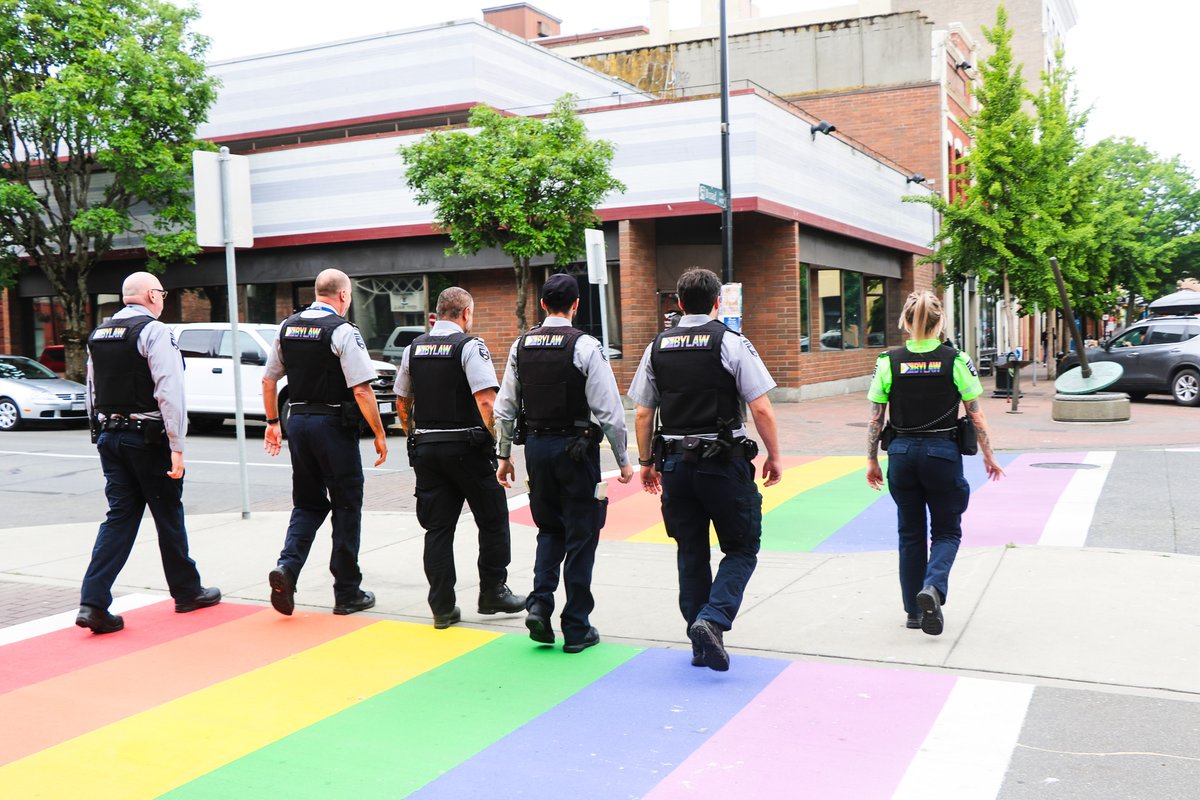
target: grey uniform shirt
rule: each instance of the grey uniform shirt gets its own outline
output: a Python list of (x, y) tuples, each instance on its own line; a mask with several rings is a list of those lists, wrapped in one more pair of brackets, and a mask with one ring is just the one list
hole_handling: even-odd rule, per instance
[[(721, 365), (734, 377), (739, 395), (744, 402), (749, 403), (766, 393), (776, 385), (754, 347), (746, 337), (730, 333), (722, 337), (721, 350)], [(631, 399), (638, 405), (653, 409), (659, 407), (660, 395), (655, 379), (651, 357), (653, 346), (653, 341), (646, 348), (628, 393)], [(688, 314), (679, 319), (678, 327), (695, 327), (708, 323), (711, 318), (706, 314)], [(743, 426), (733, 432), (734, 437), (747, 434)], [(715, 434), (706, 434), (700, 438), (715, 438)], [(680, 436), (668, 436), (665, 438), (683, 438)]]
[[(154, 386), (154, 396), (160, 411), (129, 415), (138, 419), (159, 419), (163, 422), (171, 451), (184, 452), (187, 426), (186, 402), (184, 387), (184, 363), (171, 329), (156, 319), (141, 329), (137, 343), (138, 353), (147, 359)], [(89, 353), (86, 369), (86, 408), (90, 418), (94, 402), (94, 387), (93, 364)], [(136, 304), (129, 304), (111, 316), (114, 321), (139, 316), (153, 316), (146, 307)]]
[[(629, 464), (625, 415), (616, 381), (611, 368), (602, 353), (600, 342), (590, 335), (582, 335), (577, 341), (574, 349), (573, 364), (586, 377), (585, 392), (588, 404), (609, 443), (620, 467)], [(511, 452), (513, 430), (520, 410), (520, 380), (517, 368), (517, 356), (518, 338), (511, 347), (495, 409), (499, 436), (498, 455), (506, 459)], [(572, 322), (564, 317), (548, 316), (541, 327), (568, 327)]]
[[(499, 385), (489, 350), (483, 340), (477, 338), (462, 347), (461, 362), (472, 394), (488, 389), (498, 389)], [(413, 397), (413, 391), (410, 367), (410, 347), (405, 347), (395, 385), (396, 394), (402, 397)], [(465, 332), (458, 324), (447, 320), (437, 320), (429, 332), (430, 337), (443, 337)], [(428, 433), (427, 429), (415, 429), (413, 433)], [(443, 430), (467, 430), (466, 428)]]
[[(346, 383), (347, 388), (373, 381), (378, 377), (359, 331), (350, 322), (337, 327), (332, 334), (330, 342), (331, 350), (339, 359)], [(268, 357), (264, 377), (278, 381), (286, 374), (286, 365), (283, 360), (282, 335), (276, 337)], [(319, 302), (313, 304), (300, 314), (302, 318), (313, 319), (336, 313), (333, 308)]]

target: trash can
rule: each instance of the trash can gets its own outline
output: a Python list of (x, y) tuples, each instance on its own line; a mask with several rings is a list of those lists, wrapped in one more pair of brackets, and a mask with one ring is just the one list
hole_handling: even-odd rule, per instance
[(995, 385), (992, 397), (1011, 397), (1013, 376), (1011, 371), (1008, 367), (1008, 362), (1016, 357), (1014, 353), (998, 353), (994, 363)]

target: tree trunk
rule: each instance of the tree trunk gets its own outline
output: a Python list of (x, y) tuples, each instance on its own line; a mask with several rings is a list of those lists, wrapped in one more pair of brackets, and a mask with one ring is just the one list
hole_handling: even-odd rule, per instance
[(530, 268), (529, 259), (524, 257), (513, 257), (516, 291), (516, 303), (515, 308), (519, 334), (525, 332), (528, 328), (526, 319), (527, 289), (530, 276)]
[(59, 296), (64, 312), (64, 328), (62, 337), (64, 346), (65, 374), (67, 379), (83, 383), (86, 378), (86, 342), (90, 329), (87, 318), (87, 295), (80, 296), (74, 291)]
[(1006, 322), (1005, 349), (1005, 353), (1013, 352), (1015, 348), (1015, 338), (1017, 334), (1016, 319), (1015, 309), (1013, 307), (1007, 270), (1002, 271), (1004, 301)]

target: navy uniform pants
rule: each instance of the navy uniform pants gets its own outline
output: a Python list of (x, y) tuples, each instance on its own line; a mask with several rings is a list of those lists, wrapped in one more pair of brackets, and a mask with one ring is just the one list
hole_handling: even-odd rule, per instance
[(416, 476), (416, 500), (418, 523), (425, 529), (424, 568), (430, 587), (428, 598), (432, 612), (437, 615), (449, 615), (455, 606), (456, 573), (453, 549), (455, 531), (465, 500), (478, 526), (479, 555), (477, 562), (481, 591), (493, 589), (506, 583), (508, 566), (511, 556), (508, 511), (505, 493), (496, 480), (496, 467), (491, 450), (463, 442), (419, 443), (419, 436), (411, 462)]
[(194, 598), (202, 592), (201, 580), (194, 562), (189, 556), (182, 500), (183, 481), (170, 478), (167, 473), (171, 468), (171, 453), (168, 443), (145, 444), (142, 432), (109, 431), (99, 434), (97, 447), (106, 482), (105, 493), (110, 507), (105, 520), (100, 526), (89, 566), (82, 583), (81, 604), (106, 611), (112, 601), (111, 588), (132, 550), (146, 507), (150, 509), (157, 529), (159, 546), (164, 572), (171, 595), (176, 601)]
[(961, 516), (967, 507), (970, 493), (969, 486), (963, 475), (962, 457), (954, 440), (943, 438), (898, 436), (888, 447), (888, 490), (898, 506), (899, 574), (904, 608), (910, 616), (920, 613), (915, 598), (925, 585), (936, 587), (944, 602), (948, 592), (948, 577), (961, 541)]
[(530, 507), (534, 521), (538, 528), (533, 588), (527, 599), (527, 608), (549, 616), (554, 608), (554, 595), (560, 581), (560, 564), (566, 599), (561, 616), (562, 633), (568, 643), (583, 641), (590, 627), (589, 616), (594, 607), (594, 599), (590, 588), (599, 534), (606, 514), (607, 500), (597, 500), (593, 492), (600, 479), (599, 446), (589, 448), (585, 461), (574, 461), (567, 453), (567, 446), (575, 437), (568, 435), (546, 435), (531, 433), (525, 445), (526, 466), (530, 483)]
[[(676, 541), (680, 589), (679, 606), (688, 627), (698, 619), (705, 619), (728, 631), (740, 607), (746, 586), (756, 566), (761, 538), (762, 498), (754, 482), (754, 466), (744, 458), (685, 461), (681, 454), (666, 457), (662, 473), (662, 512), (667, 534)], [(714, 579), (711, 569), (710, 522), (715, 531), (723, 555)]]
[(292, 413), (287, 422), (288, 444), (293, 474), (293, 507), (283, 549), (277, 562), (294, 577), (298, 577), (306, 562), (318, 530), (332, 511), (332, 547), (329, 567), (334, 579), (334, 594), (337, 605), (359, 600), (362, 577), (358, 562), (361, 534), (361, 517), (364, 481), (357, 431), (344, 427), (338, 416)]

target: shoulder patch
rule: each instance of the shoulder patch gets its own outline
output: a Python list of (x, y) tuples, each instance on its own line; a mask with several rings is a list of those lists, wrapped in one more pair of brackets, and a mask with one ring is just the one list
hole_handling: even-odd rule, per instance
[(752, 356), (761, 360), (760, 356), (752, 344), (749, 339), (744, 336), (740, 336), (741, 340), (744, 344), (745, 348)]
[(489, 350), (483, 340), (477, 340), (479, 356), (485, 361), (490, 361), (491, 359)]
[(972, 359), (964, 353), (960, 353), (959, 360), (963, 362), (972, 376), (978, 378), (978, 371)]
[(354, 331), (354, 338), (357, 345), (361, 350), (366, 350), (365, 344), (363, 339), (358, 329), (355, 326)]
[(174, 349), (179, 350), (178, 344), (175, 336), (173, 330), (168, 330), (169, 340), (171, 344)]

